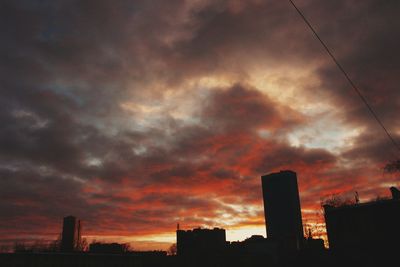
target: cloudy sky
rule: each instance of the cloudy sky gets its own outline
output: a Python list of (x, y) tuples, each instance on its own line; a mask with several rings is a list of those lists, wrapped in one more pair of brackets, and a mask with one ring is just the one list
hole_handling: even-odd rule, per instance
[[(288, 1), (266, 0), (124, 0), (117, 1), (73, 0), (59, 1), (5, 0), (0, 3), (1, 40), (0, 45), (0, 245), (21, 241), (55, 239), (60, 232), (63, 217), (71, 214), (83, 219), (83, 231), (86, 238), (106, 241), (131, 242), (135, 249), (165, 248), (174, 242), (177, 222), (184, 229), (200, 226), (226, 228), (228, 240), (240, 240), (253, 234), (265, 234), (260, 181), (260, 175), (285, 169), (297, 171), (304, 223), (320, 223), (320, 199), (336, 193), (352, 194), (357, 190), (362, 200), (388, 195), (387, 187), (400, 184), (400, 176), (383, 173), (382, 167), (399, 155), (342, 75)], [(329, 46), (395, 138), (399, 141), (400, 75), (400, 0), (337, 1), (297, 0), (296, 2)]]

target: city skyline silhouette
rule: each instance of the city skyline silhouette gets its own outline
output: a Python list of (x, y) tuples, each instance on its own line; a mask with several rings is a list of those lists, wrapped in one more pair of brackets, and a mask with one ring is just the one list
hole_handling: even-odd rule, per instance
[(288, 170), (282, 171), (261, 176), (267, 239), (261, 235), (253, 235), (242, 241), (230, 242), (226, 240), (226, 230), (222, 228), (197, 228), (190, 230), (182, 230), (178, 222), (176, 232), (176, 243), (171, 246), (168, 251), (155, 250), (151, 251), (138, 251), (131, 248), (129, 244), (98, 242), (94, 241), (89, 244), (81, 236), (83, 232), (81, 220), (73, 216), (64, 216), (61, 239), (47, 244), (33, 245), (15, 244), (14, 253), (0, 253), (0, 262), (6, 266), (63, 266), (67, 264), (79, 266), (177, 266), (226, 266), (250, 266), (352, 266), (356, 264), (371, 266), (393, 261), (397, 255), (398, 243), (400, 236), (400, 190), (390, 186), (391, 198), (382, 198), (367, 202), (360, 202), (358, 192), (352, 201), (335, 196), (323, 202), (324, 216), (326, 224), (329, 243), (329, 249), (325, 247), (323, 239), (315, 238), (310, 228), (303, 229), (296, 171)]

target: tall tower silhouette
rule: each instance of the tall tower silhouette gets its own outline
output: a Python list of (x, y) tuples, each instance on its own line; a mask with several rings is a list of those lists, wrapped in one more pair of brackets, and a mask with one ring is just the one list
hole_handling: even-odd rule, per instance
[(266, 219), (266, 225), (267, 237), (278, 241), (285, 247), (292, 249), (299, 249), (302, 245), (304, 239), (301, 213), (299, 196), (297, 180), (297, 176), (295, 172), (287, 170), (265, 175), (261, 177), (263, 194), (265, 221)]
[(80, 242), (81, 236), (81, 221), (76, 218), (77, 217), (72, 216), (71, 216), (64, 217), (63, 222), (62, 240), (61, 243), (61, 251), (66, 252), (71, 252), (75, 251), (79, 249), (78, 247)]

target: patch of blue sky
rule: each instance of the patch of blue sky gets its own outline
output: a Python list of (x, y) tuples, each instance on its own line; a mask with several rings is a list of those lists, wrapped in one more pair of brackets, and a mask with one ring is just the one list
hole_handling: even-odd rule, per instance
[(75, 86), (66, 85), (58, 84), (53, 84), (45, 87), (44, 89), (48, 91), (51, 91), (59, 95), (61, 95), (71, 100), (80, 106), (82, 106), (85, 104), (85, 100), (82, 96), (75, 93), (75, 92), (79, 91), (77, 87)]

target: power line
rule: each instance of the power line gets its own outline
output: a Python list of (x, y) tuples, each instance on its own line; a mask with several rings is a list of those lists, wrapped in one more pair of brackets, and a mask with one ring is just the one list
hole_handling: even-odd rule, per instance
[(351, 86), (355, 91), (377, 122), (381, 127), (395, 147), (396, 149), (400, 151), (400, 146), (395, 140), (386, 128), (366, 99), (362, 94), (361, 92), (350, 78), (349, 76), (341, 65), (324, 42), (304, 15), (292, 0), (289, 0), (289, 1), (310, 29), (319, 41), (331, 58), (345, 77)]

